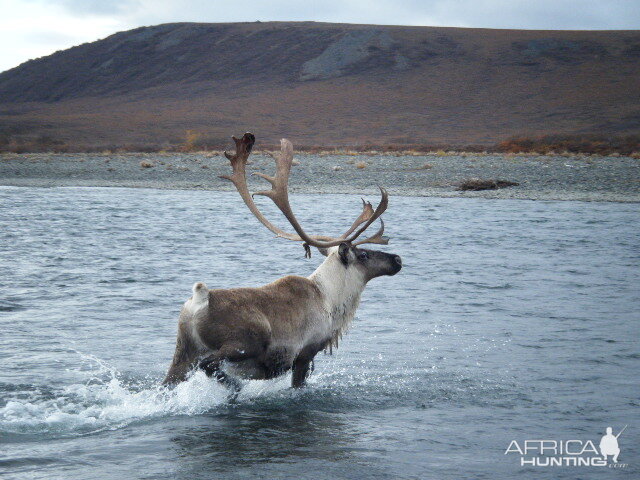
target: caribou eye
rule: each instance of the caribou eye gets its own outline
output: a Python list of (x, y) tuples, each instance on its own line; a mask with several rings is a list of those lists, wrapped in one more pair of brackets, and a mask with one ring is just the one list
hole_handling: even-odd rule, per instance
[(361, 260), (365, 260), (368, 259), (368, 253), (363, 251), (358, 254), (358, 258)]

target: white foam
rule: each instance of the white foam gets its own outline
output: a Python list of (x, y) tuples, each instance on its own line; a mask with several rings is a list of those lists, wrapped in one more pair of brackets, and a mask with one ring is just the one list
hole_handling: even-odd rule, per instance
[[(0, 431), (16, 433), (67, 432), (82, 432), (120, 428), (134, 421), (167, 415), (199, 415), (229, 402), (231, 391), (200, 371), (194, 372), (188, 380), (171, 389), (158, 385), (146, 388), (137, 388), (129, 386), (120, 379), (115, 371), (98, 359), (83, 355), (84, 359), (91, 359), (99, 368), (98, 378), (94, 370), (89, 381), (70, 385), (56, 393), (53, 398), (43, 398), (37, 396), (28, 400), (18, 399), (10, 400), (0, 411)], [(288, 387), (290, 380), (286, 377), (270, 382), (247, 382), (236, 401), (248, 401)]]

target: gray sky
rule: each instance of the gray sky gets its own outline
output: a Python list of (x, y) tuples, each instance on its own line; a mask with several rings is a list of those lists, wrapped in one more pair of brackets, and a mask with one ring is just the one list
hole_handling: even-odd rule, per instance
[(40, 57), (72, 46), (106, 37), (112, 33), (145, 25), (181, 21), (214, 22), (310, 20), (330, 22), (527, 29), (640, 29), (640, 0), (354, 0), (256, 0), (0, 0), (0, 71), (7, 70), (29, 59)]

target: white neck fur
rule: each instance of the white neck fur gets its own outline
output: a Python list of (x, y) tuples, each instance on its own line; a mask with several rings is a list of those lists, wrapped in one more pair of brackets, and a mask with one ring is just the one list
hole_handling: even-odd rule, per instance
[(318, 286), (323, 296), (325, 313), (331, 322), (332, 337), (331, 346), (337, 347), (338, 340), (348, 328), (354, 316), (360, 301), (360, 296), (366, 285), (365, 277), (355, 266), (345, 266), (338, 255), (338, 249), (335, 247), (329, 250), (329, 255), (325, 260), (308, 278)]

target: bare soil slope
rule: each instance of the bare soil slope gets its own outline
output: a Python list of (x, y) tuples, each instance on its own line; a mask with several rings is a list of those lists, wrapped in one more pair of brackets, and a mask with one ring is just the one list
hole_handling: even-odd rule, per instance
[(343, 145), (405, 143), (492, 144), (513, 135), (574, 134), (592, 133), (624, 135), (640, 133), (640, 31), (531, 31), (329, 24), (305, 22), (233, 23), (229, 24), (167, 24), (122, 32), (32, 61), (0, 74), (0, 134), (26, 138), (46, 135), (73, 145), (154, 145), (183, 142), (186, 130), (198, 131), (213, 144), (225, 144), (229, 134), (253, 130), (261, 142), (274, 143), (284, 134), (300, 145)]

